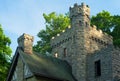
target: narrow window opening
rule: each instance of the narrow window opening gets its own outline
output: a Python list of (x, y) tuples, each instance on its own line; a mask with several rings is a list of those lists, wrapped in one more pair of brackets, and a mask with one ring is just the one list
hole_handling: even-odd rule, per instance
[(85, 23), (86, 27), (88, 27), (88, 23), (86, 21)]
[(68, 56), (67, 55), (67, 50), (68, 49), (64, 48), (64, 57)]
[(101, 76), (101, 64), (100, 60), (96, 61), (95, 62), (95, 75), (96, 77)]
[(79, 21), (79, 25), (82, 26), (82, 21)]

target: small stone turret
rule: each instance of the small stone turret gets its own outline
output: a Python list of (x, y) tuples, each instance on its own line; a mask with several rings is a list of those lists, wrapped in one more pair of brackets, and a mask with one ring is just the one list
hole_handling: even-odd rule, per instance
[(73, 7), (70, 7), (70, 17), (72, 17), (76, 15), (82, 15), (82, 16), (86, 15), (90, 16), (90, 10), (89, 6), (84, 3), (83, 3), (80, 5), (79, 6), (76, 2)]
[(83, 3), (80, 5), (79, 6), (76, 2), (76, 5), (75, 3), (73, 7), (70, 7), (69, 11), (70, 9), (70, 13), (71, 25), (73, 28), (76, 24), (77, 27), (77, 25), (81, 27), (81, 26), (84, 27), (89, 27), (90, 25), (90, 10), (89, 6)]
[(90, 9), (87, 4), (86, 6), (83, 2), (81, 5), (76, 4), (75, 3), (73, 7), (70, 7), (70, 11), (69, 9), (70, 15), (71, 27), (70, 27), (64, 31), (60, 34), (59, 34), (55, 37), (53, 37), (51, 43), (52, 49), (52, 53), (55, 57), (57, 52), (57, 58), (64, 60), (66, 60), (72, 67), (72, 72), (75, 77), (78, 81), (86, 81), (86, 77), (87, 73), (86, 71), (87, 67), (86, 69), (87, 64), (86, 63), (87, 55), (86, 44), (87, 46), (86, 41), (87, 41), (89, 37), (88, 38), (89, 34), (89, 31), (88, 31), (90, 27)]
[(34, 40), (33, 36), (31, 36), (27, 34), (24, 33), (24, 34), (19, 37), (18, 40), (18, 47), (20, 47), (25, 53), (32, 54), (32, 50), (34, 49), (32, 49), (33, 43), (33, 38)]

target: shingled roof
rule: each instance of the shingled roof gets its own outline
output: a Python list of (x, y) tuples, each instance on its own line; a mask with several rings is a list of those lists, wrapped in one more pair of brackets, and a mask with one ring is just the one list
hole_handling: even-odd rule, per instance
[[(24, 52), (19, 48), (15, 51), (17, 52), (15, 55), (16, 58), (14, 58), (14, 61), (18, 59), (18, 58), (16, 57), (21, 56), (24, 63), (28, 66), (30, 70), (33, 74), (35, 76), (41, 76), (50, 78), (58, 80), (64, 80), (71, 81), (75, 81), (75, 79), (72, 74), (72, 69), (70, 65), (69, 65), (67, 61), (62, 60), (52, 57), (44, 55), (34, 52), (32, 53), (34, 54), (27, 54)], [(12, 66), (11, 66), (11, 70), (9, 71), (13, 71), (12, 69), (14, 69), (13, 67), (17, 65), (14, 64), (17, 64), (13, 62)], [(12, 74), (9, 73), (8, 79), (9, 81), (9, 79)]]

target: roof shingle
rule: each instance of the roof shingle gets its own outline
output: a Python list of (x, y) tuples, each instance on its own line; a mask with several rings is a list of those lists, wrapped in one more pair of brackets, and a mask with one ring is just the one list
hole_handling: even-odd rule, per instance
[(28, 54), (24, 53), (20, 48), (18, 51), (20, 55), (20, 57), (21, 55), (23, 59), (27, 66), (28, 66), (30, 70), (33, 74), (38, 76), (42, 76), (55, 79), (62, 80), (75, 81), (75, 79), (72, 74), (72, 69), (70, 65), (69, 65), (67, 61), (62, 60), (52, 57), (36, 53), (37, 52), (33, 52), (33, 54)]

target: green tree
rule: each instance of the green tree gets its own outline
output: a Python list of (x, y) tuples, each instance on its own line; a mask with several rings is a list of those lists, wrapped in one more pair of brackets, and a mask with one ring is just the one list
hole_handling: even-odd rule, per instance
[(104, 11), (100, 12), (95, 16), (92, 16), (91, 20), (91, 24), (94, 25), (96, 25), (98, 29), (100, 29), (105, 32), (109, 34), (111, 33), (111, 29), (113, 26), (113, 22), (112, 24), (113, 18), (109, 12), (107, 11), (102, 10)]
[(2, 29), (1, 24), (0, 27), (0, 79), (1, 81), (5, 81), (6, 77), (7, 77), (8, 69), (10, 65), (10, 58), (12, 51), (9, 46), (11, 42), (9, 38), (5, 36), (5, 35)]
[(70, 20), (68, 14), (65, 15), (61, 14), (58, 15), (54, 12), (53, 12), (49, 14), (48, 15), (44, 13), (43, 16), (45, 20), (46, 29), (45, 30), (41, 30), (37, 35), (40, 39), (41, 40), (37, 41), (37, 44), (33, 47), (34, 51), (36, 51), (42, 54), (50, 53), (51, 52), (50, 41), (52, 37), (57, 35), (59, 33), (63, 31), (61, 30), (63, 30), (70, 25)]
[(118, 15), (114, 15), (113, 18), (113, 27), (114, 27), (112, 32), (113, 40), (114, 45), (120, 47), (120, 16)]
[(92, 16), (91, 20), (91, 24), (94, 25), (96, 25), (98, 29), (100, 29), (105, 32), (113, 36), (113, 43), (115, 46), (119, 46), (120, 48), (120, 16), (118, 15), (114, 15), (112, 16), (108, 11), (104, 11), (103, 9), (103, 11), (99, 13), (95, 16)]
[[(47, 14), (49, 15), (43, 14), (45, 21), (46, 28), (45, 30), (41, 30), (38, 34), (37, 36), (41, 39), (38, 42), (37, 40), (37, 44), (33, 47), (34, 49), (34, 51), (36, 51), (42, 54), (46, 54), (47, 52), (50, 53), (51, 51), (50, 43), (50, 39), (57, 34), (61, 32), (68, 26), (70, 25), (70, 22), (69, 13), (65, 15), (60, 14), (58, 15), (57, 16), (55, 12), (51, 12), (53, 13)], [(103, 9), (103, 11), (99, 13), (95, 16), (92, 16), (91, 19), (91, 25), (96, 25), (98, 29), (100, 29), (105, 32), (113, 36), (113, 42), (115, 46), (119, 46), (120, 48), (120, 29), (119, 31), (120, 27), (120, 16), (118, 15), (116, 15), (112, 16), (108, 11), (104, 11)]]

